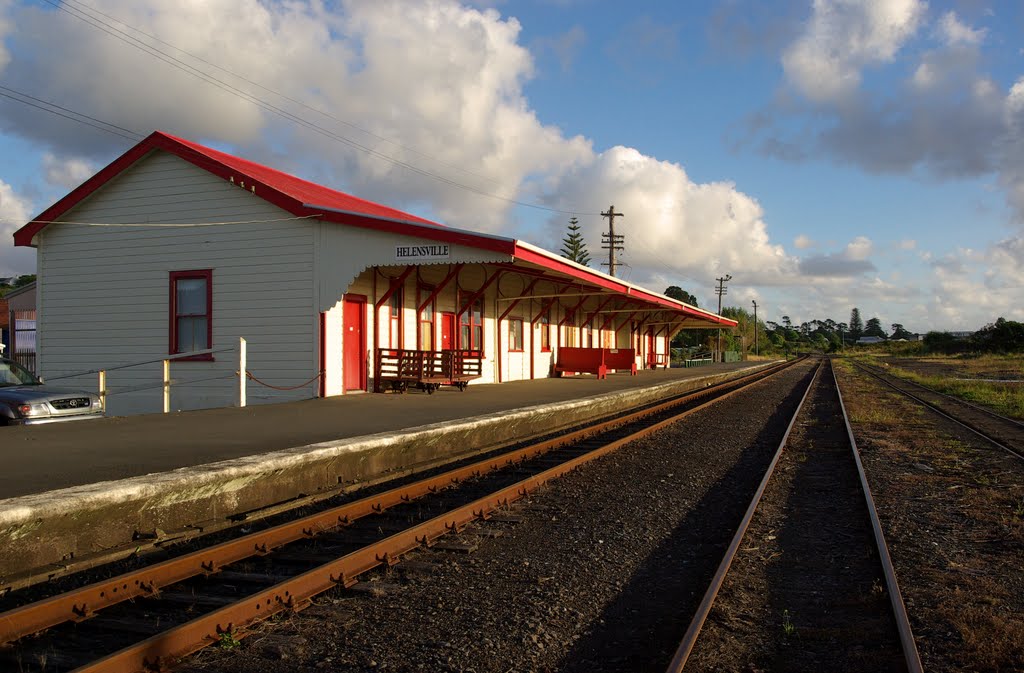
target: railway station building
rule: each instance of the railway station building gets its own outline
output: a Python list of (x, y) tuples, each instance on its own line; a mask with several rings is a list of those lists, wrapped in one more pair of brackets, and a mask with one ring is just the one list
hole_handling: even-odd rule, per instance
[[(197, 351), (216, 351), (171, 362), (173, 410), (230, 406), (236, 403), (239, 337), (247, 341), (248, 403), (288, 401), (386, 389), (384, 360), (398, 352), (476, 354), (481, 365), (475, 382), (494, 383), (552, 376), (578, 365), (603, 353), (627, 354), (636, 369), (668, 367), (671, 338), (681, 329), (732, 328), (735, 322), (571, 261), (521, 240), (453, 228), (330, 189), (187, 140), (156, 131), (13, 234), (17, 245), (37, 248), (37, 372), (50, 380), (92, 370), (108, 369), (108, 411), (113, 415), (160, 411), (163, 391), (161, 357)], [(61, 379), (62, 385), (96, 389), (95, 373)]]

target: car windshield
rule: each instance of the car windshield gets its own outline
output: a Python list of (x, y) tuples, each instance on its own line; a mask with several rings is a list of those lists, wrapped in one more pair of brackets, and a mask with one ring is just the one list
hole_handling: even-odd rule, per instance
[(23, 385), (36, 385), (40, 384), (37, 378), (30, 372), (13, 361), (7, 360), (0, 360), (0, 387)]

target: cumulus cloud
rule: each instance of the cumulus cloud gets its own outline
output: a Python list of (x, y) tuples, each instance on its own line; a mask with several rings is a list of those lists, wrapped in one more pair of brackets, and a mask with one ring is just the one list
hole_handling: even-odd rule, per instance
[(53, 186), (62, 188), (69, 191), (79, 185), (96, 172), (96, 167), (92, 162), (79, 158), (60, 158), (51, 153), (47, 152), (42, 157), (44, 176), (47, 183)]
[(794, 240), (794, 246), (798, 249), (803, 250), (812, 248), (817, 246), (817, 244), (814, 240), (803, 234), (799, 234)]
[[(771, 243), (760, 204), (728, 182), (697, 183), (691, 180), (682, 166), (643, 155), (635, 149), (617, 146), (581, 162), (558, 178), (552, 189), (551, 205), (562, 208), (574, 203), (602, 204), (609, 194), (615, 194), (614, 208), (625, 216), (617, 222), (616, 232), (625, 235), (624, 260), (647, 275), (632, 279), (643, 283), (653, 278), (692, 277), (710, 278), (717, 273), (730, 273), (745, 285), (769, 285), (790, 282), (796, 270), (796, 261), (786, 254), (782, 246)], [(600, 234), (607, 220), (592, 218), (581, 219), (591, 250), (600, 250)], [(559, 240), (565, 229), (564, 219), (552, 218), (548, 240)]]
[(960, 44), (978, 45), (982, 42), (987, 32), (985, 29), (974, 29), (962, 23), (955, 12), (949, 10), (939, 19), (937, 31), (940, 37), (949, 45)]
[(812, 14), (802, 35), (783, 52), (782, 60), (786, 76), (792, 84), (810, 100), (821, 103), (834, 102), (847, 97), (859, 87), (863, 68), (891, 61), (907, 39), (916, 32), (927, 5), (922, 0), (815, 0)]
[[(950, 10), (928, 23), (927, 4), (921, 0), (816, 0), (801, 33), (781, 54), (788, 91), (799, 96), (772, 107), (751, 119), (747, 128), (760, 152), (791, 162), (826, 157), (876, 173), (914, 174), (920, 170), (940, 179), (956, 179), (995, 175), (1018, 219), (1024, 224), (1024, 121), (1017, 98), (1024, 95), (1016, 85), (1008, 91), (985, 71), (986, 29), (971, 26)], [(885, 68), (908, 75), (866, 81), (866, 72)], [(791, 124), (793, 115), (806, 119), (805, 124)]]
[(14, 232), (28, 221), (31, 216), (30, 211), (31, 204), (23, 197), (16, 194), (12, 186), (0, 179), (0, 243), (0, 277), (8, 277), (33, 272), (35, 265), (35, 251), (30, 249), (15, 249), (12, 245), (12, 237)]
[[(97, 4), (103, 11), (251, 81), (242, 79), (159, 44), (151, 45), (225, 83), (210, 83), (145, 54), (63, 13), (35, 5), (9, 9), (20, 29), (10, 40), (22, 57), (1, 72), (6, 81), (29, 88), (42, 98), (62, 101), (87, 114), (145, 133), (154, 127), (221, 147), (371, 199), (419, 212), (457, 226), (517, 236), (512, 200), (546, 203), (565, 210), (605, 208), (610, 194), (628, 216), (623, 225), (627, 240), (626, 260), (636, 268), (633, 280), (725, 272), (745, 271), (745, 282), (784, 283), (796, 273), (796, 262), (770, 240), (761, 205), (730, 182), (694, 183), (682, 167), (621, 146), (598, 152), (588, 140), (539, 121), (522, 90), (535, 71), (533, 57), (520, 42), (520, 24), (492, 9), (477, 9), (442, 0), (431, 2), (268, 3), (240, 0), (213, 3), (142, 3), (135, 0), (108, 0)], [(110, 160), (112, 144), (123, 151), (120, 141), (11, 107), (2, 107), (0, 121), (13, 132), (51, 149), (45, 168), (49, 180), (68, 186), (82, 174), (87, 161)], [(641, 17), (628, 27), (630, 48), (669, 59), (678, 52), (678, 29)], [(231, 92), (233, 86), (372, 150), (360, 151), (279, 117), (251, 99)], [(555, 248), (564, 233), (565, 216), (553, 216), (544, 245)], [(600, 218), (584, 219), (593, 249), (599, 250)], [(563, 35), (567, 57), (584, 36), (580, 30)], [(268, 89), (305, 103), (308, 109), (271, 93)]]
[(850, 277), (876, 271), (877, 267), (869, 259), (873, 249), (873, 244), (871, 240), (863, 236), (859, 236), (849, 243), (841, 252), (809, 256), (801, 259), (799, 263), (800, 272), (806, 276), (829, 277)]

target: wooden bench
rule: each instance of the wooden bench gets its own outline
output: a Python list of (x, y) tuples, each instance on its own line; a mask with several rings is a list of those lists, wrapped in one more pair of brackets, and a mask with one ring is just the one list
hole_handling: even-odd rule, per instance
[(557, 357), (554, 366), (554, 373), (557, 378), (565, 373), (593, 373), (600, 379), (606, 378), (608, 370), (612, 369), (624, 371), (628, 370), (632, 375), (636, 375), (635, 353), (634, 349), (583, 348), (574, 347), (560, 347), (557, 352)]
[(478, 351), (430, 351), (382, 348), (377, 350), (375, 388), (380, 393), (385, 383), (394, 391), (405, 393), (411, 386), (431, 394), (442, 385), (451, 385), (463, 391), (470, 381), (482, 375), (482, 354)]

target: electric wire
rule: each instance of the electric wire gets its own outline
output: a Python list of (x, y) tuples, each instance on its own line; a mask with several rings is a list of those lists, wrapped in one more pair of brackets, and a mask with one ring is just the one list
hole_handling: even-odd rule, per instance
[(563, 210), (515, 199), (490, 192), (451, 179), (390, 156), (342, 135), (338, 134), (236, 87), (179, 59), (80, 9), (51, 0), (42, 0), (47, 4), (80, 20), (109, 35), (158, 59), (171, 66), (236, 96), (270, 113), (297, 124), (320, 135), (425, 177), (484, 196), (522, 207), (562, 214), (577, 215), (597, 215), (576, 210)]

